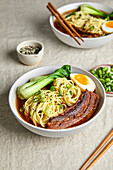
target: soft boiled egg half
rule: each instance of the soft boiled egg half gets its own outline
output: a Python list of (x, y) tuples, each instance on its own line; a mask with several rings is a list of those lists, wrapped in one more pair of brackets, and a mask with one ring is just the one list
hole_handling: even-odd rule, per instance
[(70, 74), (70, 79), (82, 90), (80, 91), (85, 91), (86, 89), (93, 92), (95, 90), (96, 86), (92, 79), (87, 76), (83, 74), (79, 74), (74, 73)]
[(103, 31), (106, 33), (108, 33), (108, 34), (113, 32), (113, 20), (109, 20), (111, 21), (106, 21), (102, 26)]

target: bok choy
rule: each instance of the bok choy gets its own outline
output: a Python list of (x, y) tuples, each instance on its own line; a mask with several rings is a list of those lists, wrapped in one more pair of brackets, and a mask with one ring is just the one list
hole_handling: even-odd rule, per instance
[(80, 9), (81, 7), (81, 11), (82, 11), (95, 16), (96, 14), (96, 16), (100, 16), (105, 18), (106, 16), (107, 20), (109, 18), (110, 20), (110, 17), (113, 17), (113, 11), (111, 14), (103, 13), (103, 12), (88, 4), (85, 4), (81, 5)]
[(29, 82), (24, 84), (24, 85), (19, 86), (17, 89), (17, 94), (20, 99), (27, 99), (35, 93), (40, 90), (47, 85), (51, 83), (57, 78), (62, 78), (64, 77), (69, 78), (69, 77), (71, 73), (71, 66), (69, 65), (65, 65), (63, 66), (55, 71), (55, 72), (47, 76), (43, 76), (38, 78), (38, 77)]

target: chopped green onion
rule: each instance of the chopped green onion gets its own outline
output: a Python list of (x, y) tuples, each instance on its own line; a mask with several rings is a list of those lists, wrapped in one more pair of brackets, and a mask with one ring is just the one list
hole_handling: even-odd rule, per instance
[(110, 78), (106, 78), (105, 80), (106, 82), (110, 82)]
[(63, 109), (63, 105), (61, 103), (60, 105), (61, 109)]
[(44, 94), (42, 93), (40, 93), (40, 97), (42, 98)]
[(111, 92), (111, 87), (109, 85), (108, 90), (108, 92)]
[(98, 71), (99, 76), (102, 77), (102, 70), (100, 68)]
[(72, 84), (66, 84), (66, 88), (69, 89), (72, 87)]
[(105, 91), (110, 92), (112, 91), (113, 93), (113, 76), (112, 72), (113, 70), (113, 66), (111, 66), (110, 69), (110, 71), (108, 67), (100, 67), (94, 71), (94, 69), (92, 70), (91, 71), (92, 74), (98, 78), (103, 85), (105, 89)]
[(40, 99), (41, 102), (44, 102), (45, 100), (44, 96), (43, 98)]
[(55, 87), (53, 86), (51, 86), (50, 89), (51, 91), (55, 91)]
[(72, 15), (76, 15), (76, 12), (73, 12), (69, 14), (64, 18), (67, 18), (71, 16)]
[(90, 29), (92, 32), (95, 28), (95, 26), (91, 26)]
[(20, 110), (20, 112), (23, 112), (24, 111), (24, 107), (21, 107)]
[(107, 88), (106, 86), (105, 91), (108, 91), (108, 87)]
[(70, 91), (69, 92), (72, 96), (72, 91)]
[(49, 109), (45, 109), (45, 111), (44, 111), (47, 116), (48, 116), (48, 115), (50, 111)]
[(104, 72), (108, 71), (108, 68), (107, 67), (103, 67), (102, 71)]
[(59, 96), (62, 96), (63, 95), (61, 90), (60, 92), (59, 90)]
[(111, 72), (113, 72), (113, 66), (111, 66)]
[(93, 68), (91, 71), (92, 74), (95, 74), (95, 70)]
[(78, 14), (80, 15), (76, 18), (79, 19), (81, 18), (81, 14)]
[(110, 15), (107, 15), (107, 21), (111, 20), (110, 19)]
[(98, 78), (98, 75), (96, 74), (93, 75)]

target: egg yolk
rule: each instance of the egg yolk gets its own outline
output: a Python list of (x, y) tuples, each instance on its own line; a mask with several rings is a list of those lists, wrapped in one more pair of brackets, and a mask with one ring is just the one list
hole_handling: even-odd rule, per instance
[(89, 84), (89, 81), (86, 75), (80, 74), (76, 75), (74, 77), (75, 81), (76, 80), (83, 85), (85, 85)]
[(106, 23), (106, 27), (113, 28), (113, 21), (110, 21)]

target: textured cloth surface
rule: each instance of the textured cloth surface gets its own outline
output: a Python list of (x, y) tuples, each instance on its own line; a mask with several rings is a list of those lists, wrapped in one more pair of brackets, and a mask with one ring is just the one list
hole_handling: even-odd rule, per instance
[[(51, 29), (49, 23), (49, 18), (50, 14), (46, 7), (48, 0), (1, 0), (0, 3), (0, 79), (1, 77), (0, 86), (0, 158), (0, 170), (55, 170), (59, 169), (66, 170), (78, 170), (110, 131), (113, 126), (113, 97), (107, 97), (106, 104), (104, 109), (102, 113), (93, 124), (83, 131), (71, 136), (63, 138), (48, 138), (44, 137), (34, 134), (26, 129), (16, 120), (11, 111), (9, 107), (8, 101), (8, 97), (9, 91), (12, 85), (21, 75), (30, 70), (38, 67), (36, 66), (26, 66), (20, 63), (17, 57), (16, 50), (15, 50), (18, 43), (25, 40), (34, 39), (41, 41), (44, 45), (45, 49), (44, 57), (40, 65), (41, 66), (56, 64), (62, 64), (66, 63), (83, 68), (83, 69), (88, 70), (94, 66), (107, 63), (113, 64), (113, 41), (100, 48), (92, 49), (78, 49), (70, 47), (64, 44), (56, 38)], [(92, 170), (113, 170), (113, 146), (105, 154), (92, 168)], [(52, 0), (51, 2), (57, 7), (76, 1), (74, 0)], [(93, 0), (91, 1), (102, 3), (113, 7), (113, 0)]]

